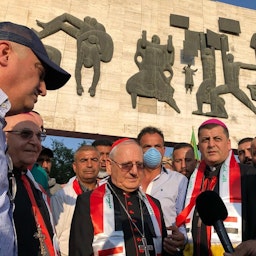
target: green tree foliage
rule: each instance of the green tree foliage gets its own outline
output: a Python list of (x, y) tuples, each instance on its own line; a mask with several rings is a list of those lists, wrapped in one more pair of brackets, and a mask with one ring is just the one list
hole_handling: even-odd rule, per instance
[[(75, 175), (75, 174), (72, 167), (74, 153), (76, 152), (71, 149), (66, 147), (64, 143), (57, 140), (52, 140), (51, 147), (51, 149), (54, 153), (54, 157), (52, 163), (52, 167), (51, 171), (50, 176), (55, 178), (57, 183), (62, 184), (67, 183), (69, 179)], [(78, 147), (83, 146), (81, 145), (86, 145), (86, 141), (81, 142)]]
[(75, 175), (75, 174), (72, 167), (74, 151), (73, 150), (66, 147), (63, 142), (61, 142), (57, 140), (53, 140), (51, 146), (52, 151), (54, 152), (54, 156), (50, 176), (55, 178), (57, 183), (63, 184), (68, 182), (69, 179)]

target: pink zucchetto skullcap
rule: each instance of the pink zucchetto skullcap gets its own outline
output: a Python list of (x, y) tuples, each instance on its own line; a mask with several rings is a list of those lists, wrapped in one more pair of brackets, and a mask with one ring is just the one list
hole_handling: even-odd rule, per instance
[(219, 125), (228, 130), (227, 126), (221, 121), (217, 119), (213, 118), (208, 120), (207, 120), (202, 123), (199, 127), (199, 130), (202, 126), (203, 127), (206, 125), (210, 124), (214, 124)]
[(119, 144), (125, 141), (130, 140), (129, 138), (123, 138), (116, 140), (112, 145), (111, 150)]

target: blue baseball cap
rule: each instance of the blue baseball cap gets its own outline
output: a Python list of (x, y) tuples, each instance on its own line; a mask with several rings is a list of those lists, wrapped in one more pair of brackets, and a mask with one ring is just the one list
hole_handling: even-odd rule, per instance
[(50, 60), (43, 44), (39, 38), (34, 31), (25, 26), (9, 22), (0, 22), (0, 40), (6, 40), (10, 41), (29, 47), (41, 62), (46, 70), (45, 78), (44, 79), (46, 86), (46, 90), (55, 90), (60, 88), (70, 79), (71, 75), (52, 61)]

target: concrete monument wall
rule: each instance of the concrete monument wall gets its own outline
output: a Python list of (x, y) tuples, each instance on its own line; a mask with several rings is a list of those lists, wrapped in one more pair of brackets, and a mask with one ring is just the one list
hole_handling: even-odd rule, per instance
[[(256, 11), (207, 0), (194, 1), (190, 0), (144, 0), (140, 1), (130, 0), (57, 0), (51, 1), (21, 0), (0, 2), (0, 19), (20, 23), (35, 29), (40, 34), (43, 29), (44, 24), (38, 25), (36, 20), (46, 23), (66, 12), (82, 22), (86, 16), (85, 22), (98, 22), (97, 30), (104, 34), (102, 38), (96, 33), (96, 39), (92, 37), (90, 47), (97, 47), (100, 58), (100, 64), (95, 69), (89, 68), (90, 64), (83, 60), (83, 54), (87, 55), (86, 48), (78, 53), (78, 49), (87, 38), (73, 37), (62, 30), (42, 38), (43, 43), (59, 50), (62, 56), (60, 65), (72, 74), (70, 81), (62, 88), (56, 91), (49, 91), (46, 97), (40, 97), (35, 109), (40, 112), (45, 122), (45, 127), (50, 129), (122, 137), (136, 137), (139, 131), (145, 126), (151, 125), (161, 128), (167, 141), (172, 142), (190, 141), (192, 126), (196, 131), (199, 124), (210, 117), (205, 115), (212, 110), (207, 90), (199, 94), (207, 104), (203, 103), (201, 115), (191, 113), (198, 110), (197, 93), (207, 73), (203, 74), (203, 68), (200, 48), (195, 50), (191, 38), (196, 35), (196, 45), (201, 32), (209, 45), (220, 44), (220, 39), (210, 44), (211, 35), (215, 39), (225, 34), (228, 39), (228, 46), (222, 47), (228, 53), (233, 53), (234, 61), (253, 65), (256, 64), (255, 51), (250, 45), (253, 36), (256, 31)], [(244, 137), (251, 136), (256, 136), (256, 125), (254, 107), (256, 103), (252, 98), (256, 81), (256, 70), (240, 69), (239, 80), (240, 88), (243, 92), (242, 99), (238, 100), (231, 92), (216, 96), (212, 107), (218, 110), (215, 104), (220, 104), (221, 114), (226, 112), (228, 118), (221, 118), (229, 127), (233, 147), (237, 146), (237, 141)], [(221, 49), (216, 46), (215, 50), (216, 70), (216, 86), (225, 84)], [(153, 65), (152, 74), (146, 64), (141, 64), (140, 70), (135, 62), (137, 43), (141, 48), (141, 53), (146, 55), (145, 47), (152, 50), (148, 57), (149, 65)], [(185, 88), (185, 69), (191, 64), (194, 85), (191, 92)], [(130, 90), (147, 97), (137, 96), (135, 109), (132, 105), (131, 95), (127, 91), (126, 87), (129, 80), (131, 88)], [(100, 73), (96, 88), (95, 94), (88, 92), (93, 80), (93, 76), (100, 68)], [(81, 82), (84, 92), (78, 95), (75, 71), (81, 71)], [(151, 39), (155, 34), (159, 37), (162, 48), (152, 49), (150, 45)], [(161, 85), (161, 75), (169, 71), (170, 76)], [(148, 42), (143, 46), (142, 31), (147, 31), (143, 38)], [(149, 76), (157, 77), (150, 86)], [(82, 67), (76, 66), (80, 57)], [(113, 53), (111, 53), (111, 38), (113, 45)], [(246, 106), (247, 102), (251, 102), (250, 108)], [(159, 63), (160, 71), (155, 68)], [(192, 49), (194, 53), (185, 53)], [(167, 71), (163, 71), (168, 62)], [(146, 91), (155, 87), (155, 91)], [(56, 24), (52, 27), (57, 28), (60, 24)], [(253, 85), (250, 90), (246, 85)], [(169, 81), (170, 88), (165, 87)], [(97, 42), (99, 37), (102, 42)], [(139, 73), (138, 77), (134, 76)]]

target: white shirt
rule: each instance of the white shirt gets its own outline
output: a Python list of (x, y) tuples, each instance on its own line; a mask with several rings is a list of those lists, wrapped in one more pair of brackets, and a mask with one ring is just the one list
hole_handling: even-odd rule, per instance
[[(176, 221), (177, 215), (183, 210), (186, 194), (188, 180), (185, 176), (175, 171), (170, 170), (162, 167), (161, 173), (152, 180), (149, 184), (147, 188), (146, 193), (154, 197), (160, 201), (164, 217), (166, 227), (173, 225)], [(185, 226), (181, 226), (179, 229), (184, 235), (186, 239), (187, 237), (186, 230)]]
[(73, 182), (76, 178), (76, 176), (71, 178), (67, 184), (61, 189), (56, 192), (56, 193), (52, 195), (51, 200), (51, 204), (53, 216), (56, 232), (59, 242), (60, 251), (62, 256), (67, 256), (69, 251), (69, 237), (71, 224), (76, 203), (77, 195), (74, 189), (73, 188)]
[(6, 140), (5, 135), (3, 131), (4, 123), (4, 118), (6, 114), (10, 108), (10, 102), (9, 102), (6, 94), (0, 89), (0, 256), (10, 256), (17, 255), (17, 251), (14, 228), (12, 206), (8, 194), (9, 189), (8, 172), (8, 167), (6, 155), (5, 153), (6, 149)]

